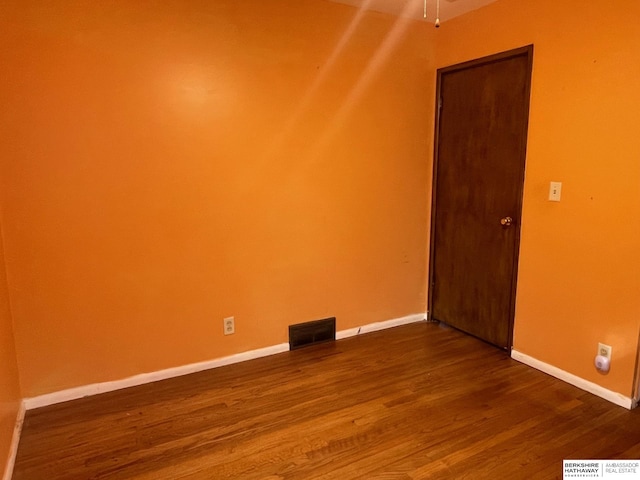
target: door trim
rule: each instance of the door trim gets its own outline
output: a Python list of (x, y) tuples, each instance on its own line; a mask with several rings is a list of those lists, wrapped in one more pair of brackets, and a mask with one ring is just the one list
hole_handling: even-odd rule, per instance
[(516, 225), (513, 269), (511, 277), (511, 284), (507, 352), (513, 348), (513, 334), (515, 314), (515, 306), (521, 231), (521, 219), (526, 161), (527, 140), (530, 106), (531, 82), (533, 63), (533, 44), (525, 46), (438, 69), (436, 84), (434, 144), (432, 178), (431, 205), (431, 215), (429, 257), (428, 292), (427, 311), (428, 319), (432, 318), (432, 312), (434, 284), (434, 263), (436, 214), (437, 180), (439, 152), (441, 98), (442, 76), (449, 73), (492, 63), (517, 56), (527, 56), (528, 64), (528, 72), (525, 82), (525, 88), (527, 92), (528, 100), (525, 107), (525, 120), (523, 124), (523, 142), (520, 148), (520, 155), (524, 163), (522, 171), (522, 176), (519, 180), (518, 187), (517, 211), (521, 213)]

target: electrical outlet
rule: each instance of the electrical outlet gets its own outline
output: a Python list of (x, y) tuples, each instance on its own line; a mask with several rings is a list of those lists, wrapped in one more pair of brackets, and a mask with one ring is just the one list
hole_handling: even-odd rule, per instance
[(224, 318), (223, 323), (224, 331), (224, 335), (230, 335), (235, 333), (235, 322), (234, 317), (226, 317), (228, 318)]
[(598, 355), (608, 358), (610, 362), (611, 361), (612, 349), (612, 347), (608, 345), (602, 343), (598, 343)]

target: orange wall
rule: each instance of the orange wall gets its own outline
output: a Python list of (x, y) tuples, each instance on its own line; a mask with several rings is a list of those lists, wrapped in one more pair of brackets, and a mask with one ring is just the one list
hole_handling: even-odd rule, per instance
[[(429, 165), (432, 148), (433, 59), (424, 25), (373, 13), (358, 17), (354, 8), (323, 1), (280, 0), (252, 2), (234, 0), (139, 2), (24, 2), (4, 2), (0, 23), (1, 102), (0, 149), (6, 256), (23, 393), (26, 397), (214, 358), (287, 341), (287, 325), (336, 315), (339, 330), (425, 311)], [(222, 318), (235, 315), (236, 335), (222, 336)]]
[(21, 398), (12, 323), (6, 279), (4, 261), (4, 254), (1, 240), (0, 242), (0, 476), (6, 465), (12, 440)]
[[(552, 0), (500, 0), (492, 5), (446, 23), (438, 30), (437, 67), (444, 66), (529, 44), (534, 44), (534, 63), (514, 340), (515, 349), (614, 391), (631, 397), (640, 323), (640, 170), (638, 132), (640, 121), (640, 30), (637, 25), (640, 14), (640, 3), (635, 0), (608, 2), (567, 2)], [(613, 346), (611, 371), (607, 376), (599, 375), (592, 366), (599, 341)], [(563, 181), (562, 202), (555, 203), (547, 201), (549, 181)]]
[[(504, 0), (443, 24), (440, 30), (378, 14), (357, 15), (353, 8), (324, 1), (275, 0), (271, 2), (162, 2), (145, 8), (123, 0), (98, 7), (80, 2), (64, 7), (15, 0), (0, 5), (0, 104), (0, 171), (6, 258), (17, 354), (24, 397), (223, 356), (286, 341), (286, 325), (336, 314), (339, 329), (424, 311), (425, 300), (435, 68), (532, 43), (535, 49), (514, 346), (522, 352), (625, 395), (631, 395), (640, 320), (640, 225), (635, 219), (640, 208), (640, 148), (634, 138), (640, 115), (638, 6), (634, 0), (610, 4)], [(598, 340), (613, 345), (613, 368), (605, 377), (591, 367)], [(563, 181), (563, 202), (546, 201), (550, 180)], [(221, 318), (235, 314), (237, 334), (223, 337)], [(3, 377), (17, 386), (15, 370)]]

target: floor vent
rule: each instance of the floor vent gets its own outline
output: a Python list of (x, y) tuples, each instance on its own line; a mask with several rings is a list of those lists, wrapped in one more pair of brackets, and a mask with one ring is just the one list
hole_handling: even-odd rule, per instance
[(336, 318), (333, 317), (325, 319), (307, 322), (289, 326), (289, 338), (290, 350), (296, 349), (311, 345), (335, 340), (336, 332)]

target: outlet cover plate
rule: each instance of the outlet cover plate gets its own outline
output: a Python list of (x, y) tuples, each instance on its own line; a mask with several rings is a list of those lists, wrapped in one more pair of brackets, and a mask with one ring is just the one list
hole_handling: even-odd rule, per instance
[(224, 335), (230, 335), (235, 333), (235, 322), (234, 317), (226, 317), (228, 318), (224, 318), (223, 323), (224, 331)]
[(611, 361), (612, 349), (612, 347), (608, 345), (599, 342), (598, 347), (598, 354), (607, 358)]

